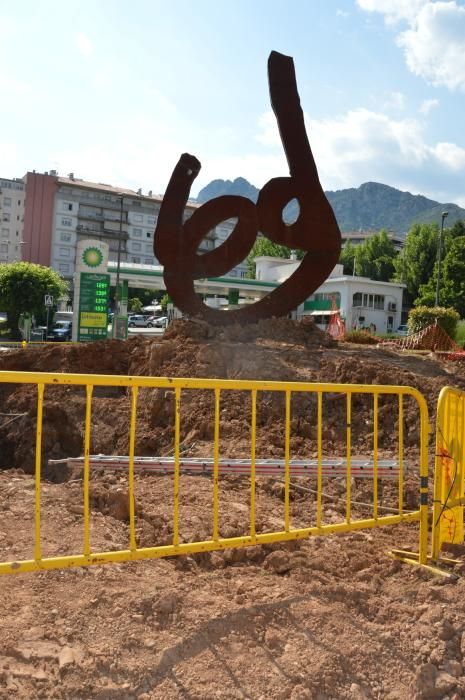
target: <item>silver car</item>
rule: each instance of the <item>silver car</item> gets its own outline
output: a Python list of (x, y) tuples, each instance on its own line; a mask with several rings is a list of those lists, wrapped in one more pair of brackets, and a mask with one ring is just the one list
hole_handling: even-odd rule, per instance
[(128, 316), (128, 328), (139, 327), (152, 327), (153, 324), (150, 322), (150, 318), (146, 316), (137, 314), (132, 315)]

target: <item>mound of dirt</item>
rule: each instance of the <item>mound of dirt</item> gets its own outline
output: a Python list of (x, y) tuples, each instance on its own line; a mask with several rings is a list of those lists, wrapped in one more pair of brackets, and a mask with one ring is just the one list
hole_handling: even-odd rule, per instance
[[(392, 528), (161, 560), (0, 577), (2, 637), (0, 641), (0, 698), (117, 698), (135, 700), (183, 699), (324, 700), (391, 700), (465, 697), (465, 579), (454, 586), (421, 570), (388, 559), (385, 551), (394, 547), (416, 549), (419, 527), (414, 523)], [(0, 371), (57, 372), (408, 385), (423, 392), (433, 418), (439, 390), (447, 383), (465, 389), (465, 368), (448, 361), (347, 344), (336, 344), (313, 325), (281, 319), (246, 327), (212, 328), (202, 323), (178, 321), (160, 338), (38, 348), (8, 352), (0, 355)], [(82, 455), (86, 392), (77, 386), (49, 386), (45, 392), (42, 452), (44, 476), (63, 483), (42, 482), (41, 540), (44, 557), (80, 553), (83, 545), (83, 474), (47, 470), (47, 459)], [(34, 476), (35, 431), (37, 386), (2, 381), (0, 393), (0, 561), (34, 558)], [(128, 475), (92, 470), (90, 482), (92, 552), (120, 550), (128, 547)], [(136, 540), (139, 547), (170, 544), (173, 536), (173, 478), (135, 473)], [(91, 452), (127, 455), (131, 396), (124, 388), (95, 388), (92, 401)], [(144, 389), (139, 391), (136, 450), (139, 455), (172, 455), (174, 432), (174, 399), (172, 390)], [(190, 542), (212, 537), (212, 478), (180, 476), (179, 541)], [(212, 392), (182, 390), (181, 437), (183, 454), (212, 456), (214, 406)], [(250, 456), (250, 392), (221, 392), (220, 456)], [(219, 479), (219, 531), (222, 538), (246, 535), (249, 526), (250, 480), (228, 476)], [(257, 457), (284, 457), (284, 400), (278, 393), (260, 391), (257, 402)], [(291, 457), (316, 457), (316, 396), (296, 392), (291, 405)], [(345, 395), (335, 389), (323, 398), (324, 456), (345, 456), (347, 419)], [(256, 530), (267, 533), (284, 527), (283, 485), (273, 479), (256, 480)], [(373, 438), (373, 402), (368, 396), (352, 395), (352, 446), (354, 454), (369, 456)], [(393, 455), (398, 440), (396, 402), (383, 396), (378, 406), (380, 454)], [(290, 526), (309, 526), (315, 518), (314, 484), (309, 479), (304, 488), (292, 487), (290, 498)], [(346, 518), (345, 479), (325, 480), (322, 514), (324, 524), (340, 522)], [(406, 458), (416, 466), (419, 418), (414, 401), (404, 400)], [(352, 485), (353, 518), (372, 517), (372, 482), (357, 478)], [(405, 475), (404, 503), (407, 510), (418, 506), (418, 469)], [(390, 512), (397, 499), (397, 482), (385, 480), (379, 483), (379, 506)]]
[[(437, 359), (402, 355), (388, 350), (337, 344), (312, 323), (299, 323), (286, 319), (276, 319), (245, 327), (212, 328), (202, 322), (176, 321), (162, 338), (155, 340), (138, 337), (125, 342), (116, 340), (88, 345), (41, 347), (4, 353), (0, 358), (0, 370), (9, 371), (90, 373), (174, 377), (206, 377), (210, 378), (409, 385), (418, 389), (425, 395), (432, 413), (441, 387), (451, 382), (450, 371), (454, 370), (453, 384), (459, 387), (465, 387), (463, 371), (460, 367)], [(0, 427), (0, 467), (18, 467), (31, 472), (34, 468), (34, 456), (37, 391), (35, 385), (2, 383), (0, 389), (3, 421)], [(76, 456), (82, 454), (85, 407), (85, 389), (69, 386), (50, 386), (45, 391), (43, 440), (42, 449), (45, 470), (48, 460)], [(91, 452), (109, 454), (127, 454), (130, 396), (125, 389), (107, 387), (93, 390)], [(139, 455), (166, 454), (172, 450), (174, 435), (174, 396), (172, 391), (161, 389), (142, 389), (139, 394), (136, 451)], [(181, 410), (181, 437), (184, 446), (194, 455), (210, 455), (213, 435), (214, 401), (212, 391), (183, 391)], [(221, 452), (226, 456), (248, 457), (251, 414), (250, 392), (221, 392)], [(259, 391), (257, 406), (257, 455), (263, 457), (283, 456), (284, 442), (284, 396), (275, 393)], [(316, 399), (314, 394), (295, 393), (292, 401), (291, 442), (292, 457), (316, 456)], [(325, 425), (325, 448), (332, 456), (345, 448), (345, 396), (326, 395), (324, 403)], [(354, 449), (363, 450), (372, 432), (373, 414), (372, 400), (362, 395), (353, 395), (352, 442)], [(397, 415), (394, 398), (380, 398), (380, 448), (390, 450), (397, 445)], [(418, 415), (414, 401), (405, 400), (406, 448), (418, 443)]]

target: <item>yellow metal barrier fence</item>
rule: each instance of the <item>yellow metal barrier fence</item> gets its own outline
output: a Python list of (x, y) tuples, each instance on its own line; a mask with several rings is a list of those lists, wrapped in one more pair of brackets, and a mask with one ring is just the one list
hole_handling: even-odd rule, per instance
[[(33, 384), (37, 386), (37, 417), (35, 447), (35, 490), (34, 559), (0, 562), (0, 574), (139, 560), (286, 541), (408, 522), (419, 522), (419, 551), (416, 563), (427, 563), (428, 517), (428, 411), (425, 399), (415, 388), (396, 386), (179, 378), (136, 377), (15, 372), (0, 372), (0, 383)], [(84, 387), (86, 395), (83, 449), (83, 548), (81, 553), (45, 558), (42, 553), (41, 514), (41, 482), (44, 397), (51, 386), (71, 386)], [(95, 387), (127, 387), (130, 392), (128, 475), (129, 527), (128, 547), (119, 551), (92, 551), (90, 537), (90, 456), (93, 391)], [(134, 483), (135, 439), (139, 393), (141, 389), (170, 389), (174, 394), (174, 453), (172, 543), (142, 548), (137, 546)], [(213, 491), (213, 508), (210, 539), (193, 542), (182, 542), (179, 529), (181, 402), (185, 390), (211, 391), (214, 398)], [(250, 454), (248, 534), (237, 537), (221, 537), (219, 523), (220, 404), (222, 392), (246, 392), (250, 399)], [(284, 396), (284, 506), (283, 529), (271, 532), (256, 532), (256, 478), (257, 400), (264, 391)], [(315, 519), (305, 527), (292, 528), (290, 509), (290, 481), (292, 397), (301, 393), (312, 397), (316, 418), (316, 444), (317, 462)], [(345, 436), (345, 508), (341, 522), (323, 523), (322, 513), (323, 489), (323, 442), (325, 438), (325, 398), (330, 402), (342, 398), (344, 406), (342, 411)], [(364, 443), (372, 455), (372, 473), (373, 499), (370, 517), (361, 519), (353, 518), (351, 461), (353, 453), (352, 442), (353, 403), (364, 401), (362, 409), (372, 416), (370, 441), (366, 436)], [(391, 514), (380, 514), (378, 484), (378, 467), (380, 452), (379, 400), (390, 401), (390, 411), (397, 405), (397, 446), (398, 472), (397, 505)], [(404, 510), (404, 404), (406, 400), (416, 402), (420, 429), (418, 443), (419, 507), (413, 511)]]
[(438, 400), (437, 417), (433, 509), (432, 536), (432, 548), (431, 559), (438, 561), (443, 543), (459, 544), (464, 541), (465, 467), (465, 392), (445, 386), (441, 392)]

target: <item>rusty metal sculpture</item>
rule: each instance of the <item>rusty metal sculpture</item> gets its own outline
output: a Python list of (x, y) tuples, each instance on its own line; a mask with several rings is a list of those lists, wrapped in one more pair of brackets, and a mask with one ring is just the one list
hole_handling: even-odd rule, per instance
[[(281, 138), (289, 166), (290, 177), (273, 178), (261, 189), (256, 205), (245, 197), (228, 195), (215, 198), (205, 203), (183, 224), (183, 215), (192, 184), (201, 169), (201, 163), (193, 155), (183, 154), (173, 172), (162, 203), (155, 232), (154, 253), (164, 267), (164, 279), (167, 291), (176, 306), (186, 314), (200, 317), (217, 326), (235, 322), (249, 323), (269, 317), (286, 315), (300, 304), (322, 284), (338, 261), (341, 244), (341, 235), (332, 210), (322, 189), (306, 132), (297, 87), (293, 59), (273, 51), (268, 59), (268, 72), (271, 103), (278, 123)], [(307, 251), (299, 267), (284, 283), (262, 299), (243, 308), (225, 312), (207, 307), (194, 290), (194, 279), (222, 276), (245, 259), (252, 247), (259, 231), (273, 242)], [(212, 228), (230, 218), (237, 218), (237, 222), (229, 238), (214, 250), (201, 255), (196, 252), (200, 242)], [(285, 225), (282, 216), (283, 208), (295, 197), (298, 201), (300, 209), (298, 219), (291, 225)]]

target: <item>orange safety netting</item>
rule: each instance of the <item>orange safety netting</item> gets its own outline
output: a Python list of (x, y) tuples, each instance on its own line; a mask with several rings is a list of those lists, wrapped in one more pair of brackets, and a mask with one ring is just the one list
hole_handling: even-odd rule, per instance
[(451, 359), (456, 359), (451, 356), (461, 355), (465, 357), (465, 353), (437, 322), (427, 327), (418, 332), (402, 338), (395, 338), (379, 342), (379, 345), (395, 347), (402, 350), (430, 350), (436, 352), (444, 352), (450, 351)]
[(336, 301), (334, 294), (331, 299), (332, 303), (331, 309), (332, 313), (330, 319), (327, 329), (327, 331), (334, 339), (338, 340), (342, 340), (345, 335), (345, 324), (341, 317)]

